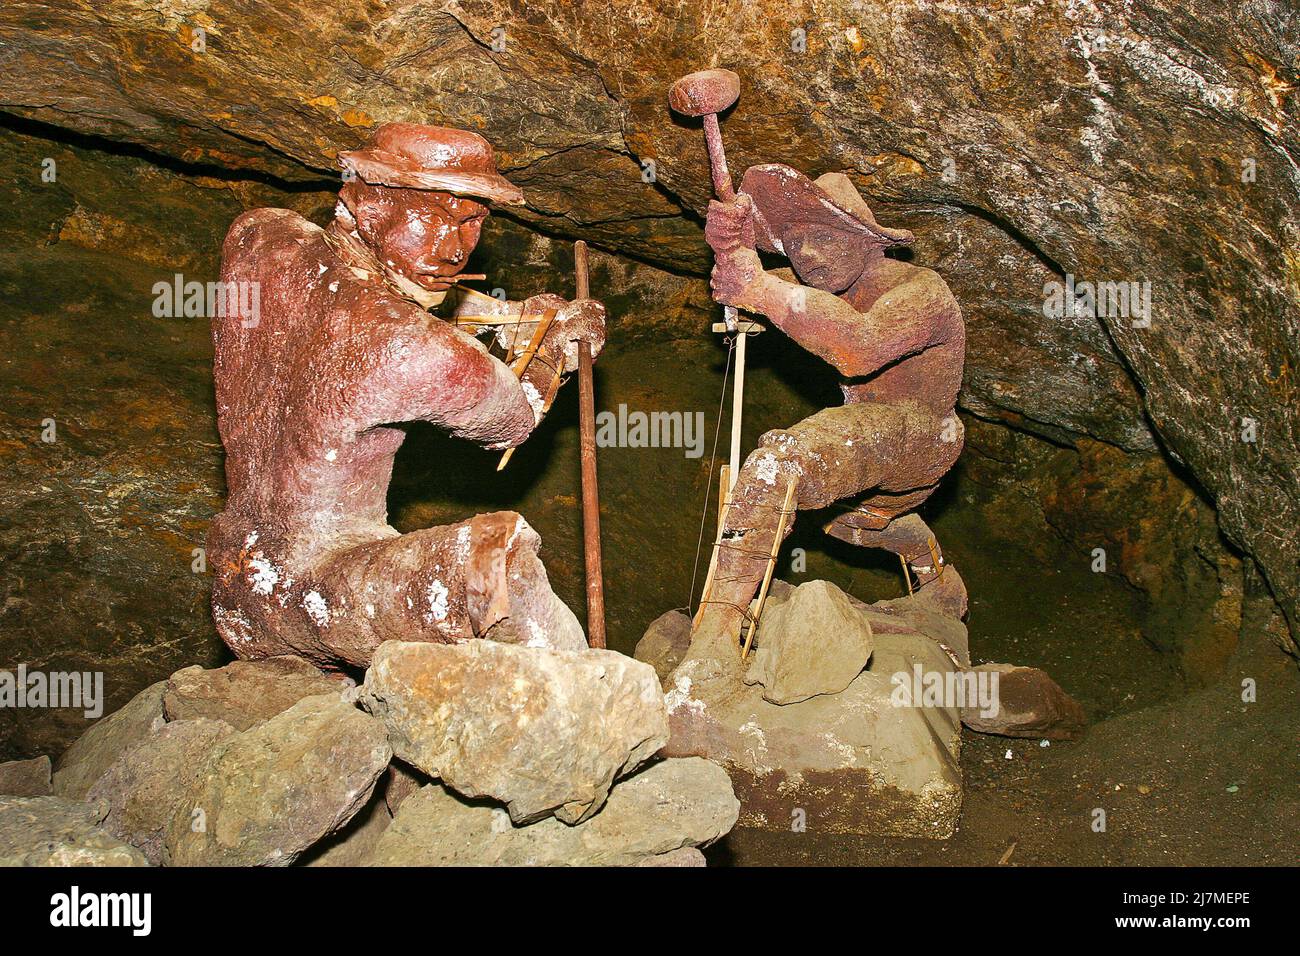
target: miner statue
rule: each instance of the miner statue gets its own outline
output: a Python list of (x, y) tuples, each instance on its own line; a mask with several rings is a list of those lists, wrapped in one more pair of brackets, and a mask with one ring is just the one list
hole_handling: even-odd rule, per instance
[[(539, 537), (519, 514), (502, 512), (473, 516), (455, 524), (400, 534), (387, 523), (386, 495), (404, 422), (425, 421), (487, 449), (510, 449), (525, 441), (541, 421), (549, 385), (576, 368), (579, 341), (597, 355), (604, 344), (604, 308), (597, 301), (541, 295), (517, 303), (465, 292), (458, 283), (492, 204), (521, 204), (524, 195), (498, 172), (491, 146), (474, 132), (395, 122), (378, 128), (367, 147), (339, 155), (345, 174), (333, 220), (323, 230), (290, 210), (258, 208), (234, 221), (223, 246), (222, 281), (258, 284), (260, 309), (255, 322), (238, 311), (213, 319), (214, 371), (220, 435), (226, 451), (228, 502), (211, 526), (207, 543), (216, 574), (211, 605), (219, 633), (237, 656), (246, 659), (294, 652), (320, 664), (366, 665), (384, 640), (453, 642), (476, 637), (575, 651), (586, 646), (578, 619), (553, 593), (538, 555)], [(498, 339), (536, 340), (527, 367), (518, 373), (455, 322), (466, 313), (500, 319)]]

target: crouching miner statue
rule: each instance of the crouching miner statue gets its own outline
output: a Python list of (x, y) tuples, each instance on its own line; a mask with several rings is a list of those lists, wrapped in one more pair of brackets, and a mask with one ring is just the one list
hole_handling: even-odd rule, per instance
[[(425, 420), (490, 450), (521, 444), (539, 424), (548, 385), (576, 367), (579, 340), (598, 354), (604, 343), (604, 308), (593, 300), (566, 301), (548, 294), (513, 303), (460, 292), (456, 285), (489, 211), (486, 203), (522, 204), (523, 194), (498, 173), (490, 145), (476, 134), (453, 129), (397, 123), (379, 127), (367, 148), (340, 154), (346, 176), (333, 221), (323, 230), (287, 209), (258, 209), (238, 217), (224, 242), (222, 281), (259, 284), (259, 314), (235, 314), (213, 319), (218, 424), (226, 452), (228, 503), (211, 527), (207, 546), (214, 570), (213, 613), (220, 635), (241, 659), (295, 652), (320, 664), (367, 665), (376, 646), (389, 639), (451, 642), (478, 637), (568, 650), (586, 646), (578, 619), (552, 592), (538, 555), (539, 537), (520, 515), (508, 511), (479, 515), (452, 525), (400, 534), (387, 523), (386, 494), (404, 422)], [(455, 315), (537, 315), (552, 310), (553, 319), (521, 376), (454, 324)], [(518, 319), (496, 331), (529, 342), (535, 327)], [(445, 319), (427, 312), (441, 306)]]
[[(830, 535), (861, 546), (886, 549), (901, 556), (913, 581), (950, 614), (963, 616), (967, 601), (964, 586), (916, 509), (933, 491), (962, 451), (964, 432), (954, 408), (962, 377), (965, 336), (959, 305), (937, 273), (884, 255), (887, 248), (912, 241), (912, 233), (880, 226), (848, 178), (835, 172), (812, 180), (783, 164), (750, 167), (734, 201), (711, 203), (705, 234), (717, 257), (711, 284), (719, 302), (762, 315), (804, 348), (825, 360), (841, 375), (845, 404), (822, 411), (789, 428), (765, 433), (737, 476), (724, 527), (713, 584), (703, 607), (692, 655), (733, 658), (743, 618), (763, 575), (789, 482), (796, 479), (796, 510), (812, 510), (840, 503), (846, 510), (824, 528)], [(758, 250), (785, 255), (794, 270), (764, 271)]]

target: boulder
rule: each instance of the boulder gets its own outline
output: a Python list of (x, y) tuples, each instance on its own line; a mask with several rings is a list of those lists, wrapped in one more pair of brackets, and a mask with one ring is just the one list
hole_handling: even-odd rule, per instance
[(120, 709), (96, 722), (77, 740), (73, 743), (56, 763), (51, 786), (55, 795), (75, 800), (83, 799), (102, 774), (118, 760), (128, 747), (150, 735), (165, 723), (162, 702), (166, 681), (160, 681), (146, 688)]
[(470, 798), (488, 797), (505, 803), (514, 823), (532, 822), (553, 813), (567, 824), (577, 824), (599, 810), (614, 780), (633, 770), (659, 750), (668, 739), (667, 717), (660, 683), (650, 666), (609, 650), (564, 651), (476, 640), (456, 645), (389, 641), (377, 649), (363, 686), (362, 704), (385, 723), (394, 754)]
[(765, 610), (757, 634), (753, 661), (745, 677), (746, 684), (763, 686), (763, 699), (776, 704), (794, 703), (822, 694), (836, 694), (848, 687), (866, 665), (874, 647), (871, 628), (865, 616), (855, 609), (843, 591), (829, 582), (818, 580), (799, 585), (783, 602)]
[(87, 795), (90, 802), (102, 801), (108, 812), (102, 824), (105, 830), (140, 850), (153, 865), (165, 864), (164, 839), (167, 828), (178, 813), (188, 817), (190, 792), (212, 756), (215, 747), (236, 732), (228, 723), (199, 718), (168, 723), (148, 737), (128, 748), (119, 760), (102, 775)]
[(166, 835), (166, 851), (172, 865), (288, 865), (321, 838), (340, 829), (368, 800), (377, 781), (392, 757), (382, 725), (334, 693), (306, 698), (273, 718), (218, 745), (187, 800), (187, 810), (174, 816)]
[(652, 665), (662, 684), (678, 665), (689, 647), (692, 623), (691, 617), (679, 610), (670, 610), (661, 615), (651, 623), (634, 648), (633, 658)]
[(204, 718), (223, 721), (239, 731), (244, 731), (282, 712), (305, 697), (337, 692), (343, 688), (343, 678), (330, 678), (306, 660), (295, 656), (280, 656), (253, 661), (235, 661), (221, 668), (210, 669), (194, 666), (177, 671), (167, 680), (163, 700), (165, 718), (171, 721)]
[(18, 760), (0, 763), (0, 795), (27, 797), (46, 796), (52, 794), (51, 761), (47, 755), (25, 760)]
[(148, 865), (144, 856), (136, 849), (124, 843), (98, 825), (103, 816), (102, 809), (85, 803), (54, 796), (30, 797), (0, 796), (0, 866), (106, 866), (111, 867)]
[(1084, 709), (1046, 673), (1039, 668), (991, 663), (972, 668), (975, 674), (997, 675), (997, 712), (989, 715), (976, 706), (962, 707), (961, 721), (972, 731), (1011, 737), (1039, 738), (1055, 740), (1072, 739), (1082, 734), (1086, 721)]
[(909, 612), (897, 608), (882, 617), (890, 629), (874, 630), (874, 648), (869, 665), (842, 692), (778, 706), (763, 698), (763, 688), (744, 684), (738, 653), (733, 661), (691, 656), (674, 672), (667, 695), (673, 737), (662, 753), (668, 756), (702, 756), (719, 762), (729, 771), (742, 805), (741, 825), (789, 832), (792, 824), (801, 823), (808, 831), (945, 838), (954, 833), (961, 805), (960, 716), (956, 705), (917, 706), (898, 700), (898, 682), (910, 679), (916, 669), (948, 682), (961, 672), (937, 641), (906, 624)]
[(376, 865), (394, 866), (475, 865), (599, 866), (628, 866), (687, 847), (707, 846), (727, 833), (735, 823), (739, 808), (725, 771), (707, 760), (691, 759), (658, 761), (615, 785), (601, 811), (586, 821), (570, 827), (552, 816), (525, 826), (514, 826), (502, 808), (483, 802), (471, 803), (439, 784), (428, 785), (408, 798), (381, 839), (372, 861)]

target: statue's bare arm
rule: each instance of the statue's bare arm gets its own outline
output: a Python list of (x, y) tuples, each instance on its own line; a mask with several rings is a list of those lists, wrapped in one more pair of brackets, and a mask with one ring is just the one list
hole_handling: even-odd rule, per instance
[(895, 361), (919, 353), (933, 344), (937, 313), (945, 304), (928, 295), (923, 276), (901, 283), (879, 298), (866, 312), (861, 312), (850, 303), (829, 292), (787, 281), (759, 268), (754, 279), (731, 304), (766, 317), (808, 351), (821, 357), (846, 377), (869, 376)]
[[(389, 324), (370, 366), (369, 380), (353, 392), (365, 406), (362, 410), (367, 426), (404, 421), (428, 421), (447, 429), (450, 433), (494, 449), (520, 444), (532, 432), (538, 420), (523, 383), (479, 342), (447, 322), (423, 321), (423, 314), (412, 306), (409, 311), (420, 317)], [(361, 396), (374, 395), (373, 401)]]

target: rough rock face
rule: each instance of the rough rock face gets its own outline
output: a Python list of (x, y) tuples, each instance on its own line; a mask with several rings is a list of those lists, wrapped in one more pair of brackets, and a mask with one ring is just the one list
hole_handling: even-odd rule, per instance
[[(763, 699), (762, 688), (741, 684), (736, 668), (709, 658), (687, 658), (671, 677), (667, 696), (673, 737), (663, 753), (672, 756), (700, 755), (720, 762), (730, 773), (742, 805), (741, 825), (787, 831), (797, 822), (811, 832), (856, 833), (945, 838), (954, 832), (961, 804), (960, 717), (956, 706), (899, 705), (896, 700), (897, 680), (910, 680), (916, 667), (945, 681), (959, 670), (947, 652), (924, 631), (935, 612), (925, 606), (923, 589), (915, 597), (857, 612), (870, 619), (875, 645), (869, 666), (841, 692), (779, 706)], [(778, 603), (795, 590), (785, 586), (775, 595)]]
[[(189, 175), (157, 165), (133, 150), (93, 141), (55, 142), (38, 134), (50, 131), (0, 115), (0, 162), (16, 173), (0, 182), (0, 200), (8, 211), (0, 228), (0, 351), (8, 359), (0, 388), (0, 613), (5, 668), (26, 660), (28, 666), (104, 673), (104, 713), (119, 709), (144, 687), (186, 665), (222, 663), (209, 611), (211, 561), (196, 553), (224, 491), (212, 403), (211, 340), (204, 324), (179, 314), (154, 315), (155, 282), (212, 277), (224, 232), (247, 203), (294, 205), (317, 194), (285, 192), (255, 181), (224, 179), (215, 169)], [(0, 759), (61, 753), (89, 724), (79, 710), (27, 708), (0, 722)], [(58, 180), (40, 180), (46, 159)], [(54, 420), (54, 432), (42, 434), (45, 419)]]
[(302, 658), (285, 656), (255, 661), (235, 661), (221, 668), (206, 670), (197, 666), (181, 669), (168, 678), (163, 699), (164, 714), (169, 721), (203, 718), (222, 721), (240, 731), (246, 730), (282, 712), (303, 698), (340, 691), (342, 687), (340, 679), (328, 677)]
[(848, 687), (866, 665), (874, 646), (870, 624), (837, 586), (825, 581), (810, 581), (793, 589), (787, 598), (764, 614), (756, 638), (759, 643), (744, 683), (763, 685), (763, 700), (776, 704), (794, 703), (821, 694), (836, 694)]
[(11, 761), (0, 764), (0, 795), (31, 797), (52, 795), (51, 762), (47, 755), (27, 760)]
[[(1080, 439), (1071, 447), (1059, 447), (1010, 430), (974, 421), (969, 432), (974, 451), (963, 460), (968, 474), (976, 483), (999, 489), (985, 507), (984, 521), (995, 527), (1022, 527), (1025, 508), (1040, 512), (1047, 526), (1079, 552), (1079, 560), (1097, 573), (1117, 575), (1143, 595), (1142, 631), (1149, 639), (1176, 657), (1184, 675), (1195, 684), (1214, 678), (1238, 646), (1245, 574), (1241, 558), (1223, 545), (1213, 510), (1184, 475), (1171, 471), (1159, 456), (1128, 455), (1102, 442)], [(1027, 547), (1049, 561), (1050, 549), (1030, 536), (1020, 535)], [(1277, 643), (1289, 647), (1289, 640), (1278, 633)]]
[(668, 741), (668, 728), (661, 687), (651, 667), (609, 650), (570, 652), (476, 640), (457, 645), (389, 641), (378, 648), (365, 680), (363, 702), (386, 725), (395, 754), (471, 798), (488, 796), (507, 804), (511, 818), (518, 823), (529, 823), (553, 812), (567, 824), (579, 823), (600, 808), (615, 778), (637, 768)]
[[(699, 129), (670, 118), (663, 99), (670, 80), (701, 65), (729, 64), (742, 75), (743, 98), (723, 124), (731, 167), (781, 160), (813, 172), (846, 170), (881, 207), (880, 217), (919, 232), (917, 258), (932, 258), (956, 237), (967, 268), (947, 275), (972, 324), (967, 407), (1045, 430), (1083, 431), (1128, 447), (1152, 447), (1143, 419), (1215, 498), (1228, 537), (1259, 560), (1295, 627), (1300, 579), (1291, 533), (1300, 511), (1296, 442), (1300, 266), (1298, 132), (1294, 12), (1271, 0), (1240, 6), (1148, 0), (986, 7), (806, 0), (789, 5), (737, 0), (687, 9), (638, 0), (543, 14), (497, 0), (476, 0), (445, 9), (409, 2), (337, 15), (303, 0), (287, 0), (273, 16), (222, 0), (195, 10), (143, 14), (130, 0), (88, 6), (69, 0), (19, 0), (0, 14), (0, 108), (137, 144), (180, 159), (268, 171), (293, 179), (315, 177), (380, 121), (410, 119), (478, 129), (498, 147), (506, 170), (530, 197), (522, 217), (674, 268), (704, 271), (707, 260), (698, 229), (681, 211), (701, 212), (710, 191)], [(1044, 318), (1044, 280), (1068, 273), (1082, 281), (1151, 282), (1151, 325), (1123, 316)], [(1243, 419), (1254, 421), (1255, 441), (1242, 441)]]
[(335, 694), (307, 698), (255, 728), (235, 736), (217, 748), (188, 796), (189, 811), (174, 815), (166, 835), (166, 852), (172, 865), (289, 865), (312, 844), (343, 826), (364, 805), (392, 756), (380, 724)]
[(105, 830), (140, 850), (153, 865), (165, 864), (164, 841), (166, 830), (179, 813), (188, 820), (190, 793), (217, 745), (235, 733), (235, 729), (225, 722), (199, 718), (167, 724), (146, 739), (129, 748), (90, 790), (86, 800), (92, 803), (103, 801), (108, 813), (101, 824)]
[(399, 760), (394, 760), (387, 771), (384, 790), (384, 800), (391, 815), (395, 815), (402, 802), (410, 795), (431, 781), (427, 775)]
[(103, 815), (99, 808), (83, 803), (50, 796), (28, 798), (0, 796), (0, 866), (146, 866), (147, 862), (140, 852), (98, 826)]
[(974, 674), (997, 674), (999, 708), (995, 714), (984, 714), (978, 707), (968, 706), (962, 708), (961, 718), (964, 725), (974, 731), (1012, 737), (1042, 738), (1056, 740), (1077, 738), (1083, 731), (1086, 720), (1083, 708), (1072, 698), (1046, 673), (1039, 668), (1002, 664), (984, 664), (973, 668)]
[(723, 836), (735, 825), (739, 808), (726, 773), (715, 764), (701, 759), (662, 760), (617, 783), (600, 813), (573, 827), (551, 817), (523, 827), (514, 827), (500, 807), (466, 802), (439, 784), (428, 785), (407, 799), (380, 841), (371, 863), (383, 866), (487, 865), (576, 866), (631, 866), (685, 847), (706, 846)]
[(91, 727), (68, 748), (56, 763), (53, 778), (53, 791), (56, 795), (73, 800), (83, 799), (103, 774), (133, 745), (161, 728), (165, 722), (162, 703), (166, 682), (161, 681), (143, 690), (122, 708), (106, 716)]

